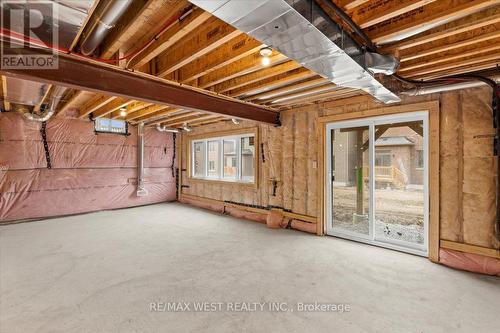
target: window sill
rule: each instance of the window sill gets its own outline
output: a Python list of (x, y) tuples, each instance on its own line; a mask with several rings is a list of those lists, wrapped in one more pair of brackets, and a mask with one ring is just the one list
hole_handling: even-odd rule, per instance
[(228, 179), (229, 180), (220, 179), (200, 178), (195, 178), (192, 177), (188, 178), (188, 181), (193, 182), (198, 182), (211, 183), (218, 184), (235, 185), (240, 186), (257, 187), (257, 183), (255, 181), (251, 182), (240, 181), (236, 181)]

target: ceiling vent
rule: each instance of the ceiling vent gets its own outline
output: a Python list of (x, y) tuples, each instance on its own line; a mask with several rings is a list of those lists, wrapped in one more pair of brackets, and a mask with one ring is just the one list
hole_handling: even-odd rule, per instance
[(400, 102), (399, 98), (374, 78), (371, 73), (389, 73), (397, 68), (397, 63), (387, 58), (374, 57), (370, 55), (366, 58), (366, 52), (342, 29), (325, 18), (310, 0), (288, 0), (293, 6), (284, 0), (188, 0), (192, 3), (263, 43), (277, 50), (289, 58), (341, 87), (359, 89), (364, 91), (385, 103)]

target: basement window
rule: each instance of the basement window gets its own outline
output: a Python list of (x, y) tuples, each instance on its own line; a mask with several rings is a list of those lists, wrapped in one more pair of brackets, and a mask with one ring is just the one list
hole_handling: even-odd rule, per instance
[(195, 179), (201, 179), (245, 183), (254, 183), (255, 179), (255, 160), (256, 156), (255, 147), (255, 134), (243, 134), (205, 139), (199, 139), (191, 141), (191, 177)]
[(128, 134), (128, 126), (126, 121), (106, 118), (95, 118), (94, 121), (94, 126), (95, 132), (100, 133), (124, 134), (124, 135)]

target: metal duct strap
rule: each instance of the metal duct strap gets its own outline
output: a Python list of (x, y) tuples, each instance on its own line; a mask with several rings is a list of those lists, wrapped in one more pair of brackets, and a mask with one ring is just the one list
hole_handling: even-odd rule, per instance
[(46, 123), (45, 121), (41, 123), (41, 127), (40, 132), (42, 137), (42, 141), (44, 146), (45, 157), (46, 159), (47, 169), (51, 169), (52, 168), (51, 163), (50, 154), (47, 140), (46, 129)]

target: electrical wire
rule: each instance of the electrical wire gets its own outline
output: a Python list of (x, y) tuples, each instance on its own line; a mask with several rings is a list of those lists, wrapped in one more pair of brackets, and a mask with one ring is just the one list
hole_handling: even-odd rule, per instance
[(87, 56), (80, 53), (71, 51), (68, 49), (48, 44), (37, 38), (33, 38), (17, 32), (4, 28), (0, 28), (0, 36), (23, 41), (39, 47), (46, 48), (62, 53), (96, 61), (106, 63), (117, 63), (124, 60), (131, 60), (143, 51), (153, 43), (178, 20), (192, 11), (191, 9), (184, 13), (180, 13), (168, 20), (154, 37), (140, 47), (122, 57), (111, 59), (107, 59), (96, 57)]

